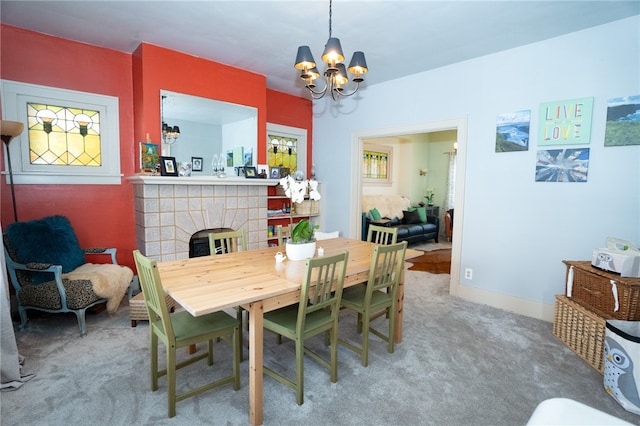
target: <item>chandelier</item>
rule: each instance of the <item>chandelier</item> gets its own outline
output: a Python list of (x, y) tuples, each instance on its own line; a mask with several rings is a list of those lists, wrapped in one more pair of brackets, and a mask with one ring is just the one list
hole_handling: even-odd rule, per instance
[[(319, 72), (309, 46), (298, 46), (295, 68), (301, 70), (300, 78), (305, 82), (305, 87), (309, 90), (310, 94), (313, 99), (319, 99), (330, 93), (335, 102), (341, 96), (350, 96), (356, 93), (359, 88), (359, 84), (365, 79), (361, 76), (368, 71), (364, 54), (361, 50), (354, 53), (348, 68), (342, 63), (345, 58), (341, 47), (340, 40), (332, 37), (332, 1), (330, 0), (329, 13), (329, 38), (326, 44), (321, 58), (328, 65), (324, 73), (324, 88), (320, 89), (316, 89), (316, 85), (314, 81), (320, 77)], [(348, 93), (343, 86), (348, 84), (349, 80), (347, 76), (347, 71), (355, 76), (352, 80), (355, 84), (355, 88)]]
[(180, 131), (179, 126), (171, 126), (167, 124), (164, 120), (164, 103), (167, 96), (165, 95), (161, 95), (161, 111), (162, 133), (162, 138), (164, 143), (170, 145), (174, 144), (177, 140), (180, 135)]

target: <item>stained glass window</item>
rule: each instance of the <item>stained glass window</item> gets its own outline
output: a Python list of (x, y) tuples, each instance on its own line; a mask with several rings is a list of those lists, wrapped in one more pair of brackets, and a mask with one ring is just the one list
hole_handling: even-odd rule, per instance
[(27, 113), (29, 149), (29, 161), (33, 165), (90, 166), (101, 167), (102, 161), (100, 123), (100, 113), (95, 110), (27, 102)]
[(389, 153), (385, 152), (363, 150), (363, 178), (379, 179), (388, 180), (388, 167)]
[(294, 173), (297, 169), (298, 162), (297, 157), (298, 153), (297, 138), (286, 137), (269, 134), (267, 140), (267, 163), (268, 167), (281, 167), (289, 169), (289, 173)]

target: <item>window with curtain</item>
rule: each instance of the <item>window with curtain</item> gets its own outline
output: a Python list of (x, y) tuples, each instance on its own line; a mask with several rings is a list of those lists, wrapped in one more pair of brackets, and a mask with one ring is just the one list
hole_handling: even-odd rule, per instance
[(446, 210), (454, 208), (455, 200), (455, 189), (456, 167), (456, 152), (449, 152), (448, 177), (447, 188), (446, 201)]

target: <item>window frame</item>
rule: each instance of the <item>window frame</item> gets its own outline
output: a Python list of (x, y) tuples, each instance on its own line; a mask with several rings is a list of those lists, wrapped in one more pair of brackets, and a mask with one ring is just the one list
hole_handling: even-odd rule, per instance
[[(6, 147), (10, 150), (14, 183), (19, 184), (122, 184), (122, 177), (120, 159), (119, 102), (117, 97), (6, 80), (1, 81), (3, 119), (25, 123), (25, 130), (18, 136)], [(27, 103), (41, 103), (89, 109), (99, 111), (101, 119), (101, 148), (102, 166), (35, 165), (30, 163), (28, 136)], [(8, 167), (8, 160), (5, 155), (5, 179), (9, 184)]]
[[(305, 174), (305, 178), (309, 178), (307, 175), (307, 129), (271, 123), (267, 123), (266, 142), (267, 140), (266, 152), (269, 148), (270, 144), (269, 135), (279, 136), (285, 138), (293, 138), (297, 139), (296, 154), (297, 152), (297, 165), (296, 163), (297, 170), (302, 170)], [(267, 153), (265, 159), (265, 163), (267, 163), (268, 156), (268, 152)], [(265, 149), (264, 147), (260, 149)]]
[(366, 152), (380, 152), (387, 155), (386, 170), (386, 178), (376, 177), (365, 177), (366, 171), (362, 167), (362, 184), (365, 186), (390, 186), (393, 182), (392, 176), (393, 154), (393, 146), (389, 145), (380, 145), (367, 142), (363, 142), (363, 150), (360, 159), (362, 163), (362, 158)]

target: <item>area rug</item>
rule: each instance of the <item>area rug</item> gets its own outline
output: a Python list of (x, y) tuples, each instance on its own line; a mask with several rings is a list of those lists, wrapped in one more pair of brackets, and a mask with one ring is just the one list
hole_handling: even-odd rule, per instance
[(408, 262), (413, 264), (407, 269), (412, 270), (428, 272), (439, 274), (449, 274), (451, 267), (451, 249), (438, 249), (440, 250), (425, 251), (423, 255), (412, 259), (407, 259)]

